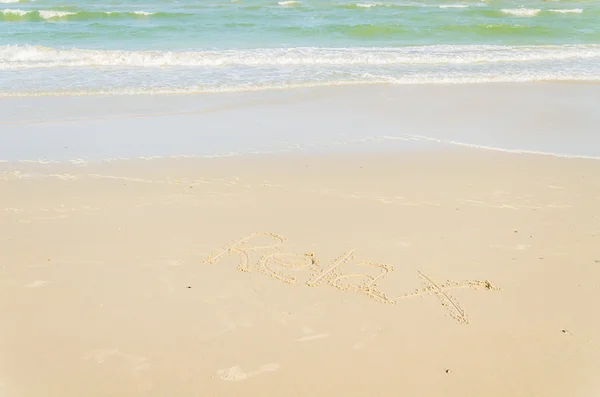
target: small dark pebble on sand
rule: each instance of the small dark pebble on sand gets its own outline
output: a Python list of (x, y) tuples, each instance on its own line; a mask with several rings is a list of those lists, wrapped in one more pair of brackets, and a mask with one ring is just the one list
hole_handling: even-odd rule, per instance
[(452, 371), (450, 369), (446, 369), (445, 372), (447, 374), (448, 374)]
[(189, 286), (186, 286), (187, 289), (191, 289), (193, 287)]

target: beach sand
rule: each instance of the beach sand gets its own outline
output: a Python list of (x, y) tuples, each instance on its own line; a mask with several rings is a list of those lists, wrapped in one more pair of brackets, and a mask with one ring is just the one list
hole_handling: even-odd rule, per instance
[(241, 156), (218, 158), (131, 160), (87, 165), (0, 163), (0, 397), (197, 396), (597, 396), (600, 392), (600, 319), (596, 312), (600, 294), (600, 161), (514, 154), (467, 148), (432, 148), (399, 153)]

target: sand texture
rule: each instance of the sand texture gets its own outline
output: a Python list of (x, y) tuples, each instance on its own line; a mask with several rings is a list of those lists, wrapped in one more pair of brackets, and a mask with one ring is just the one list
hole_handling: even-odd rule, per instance
[(370, 155), (258, 156), (198, 159), (135, 160), (83, 165), (0, 163), (0, 397), (229, 396), (512, 396), (600, 396), (600, 183), (600, 161), (514, 154), (464, 148)]

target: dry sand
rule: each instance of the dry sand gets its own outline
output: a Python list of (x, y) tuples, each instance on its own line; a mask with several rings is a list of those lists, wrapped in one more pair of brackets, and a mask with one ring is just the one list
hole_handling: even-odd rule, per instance
[(381, 155), (271, 156), (114, 162), (81, 166), (0, 163), (0, 397), (191, 396), (591, 396), (600, 396), (600, 232), (600, 161), (460, 149)]

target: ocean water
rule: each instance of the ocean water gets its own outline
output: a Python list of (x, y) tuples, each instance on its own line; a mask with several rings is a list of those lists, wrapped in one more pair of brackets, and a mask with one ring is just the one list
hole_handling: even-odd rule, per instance
[(584, 0), (267, 0), (0, 0), (0, 96), (184, 93), (241, 91), (295, 87), (362, 84), (446, 84), (556, 80), (600, 81), (600, 0)]

